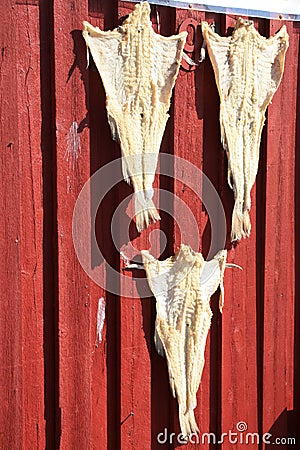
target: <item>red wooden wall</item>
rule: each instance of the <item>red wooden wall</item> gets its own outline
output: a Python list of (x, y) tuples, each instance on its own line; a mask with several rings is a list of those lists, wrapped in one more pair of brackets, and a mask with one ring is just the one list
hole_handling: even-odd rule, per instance
[[(165, 429), (178, 435), (177, 403), (171, 398), (165, 360), (157, 355), (153, 342), (155, 307), (154, 298), (136, 298), (145, 281), (124, 280), (132, 287), (132, 297), (124, 297), (110, 293), (109, 265), (121, 274), (115, 283), (124, 286), (123, 262), (111, 239), (110, 224), (115, 207), (133, 191), (122, 181), (108, 193), (101, 205), (96, 223), (98, 242), (105, 259), (92, 261), (105, 283), (101, 288), (85, 274), (75, 254), (72, 237), (72, 218), (75, 202), (84, 184), (99, 168), (120, 157), (120, 148), (112, 141), (106, 117), (104, 90), (97, 72), (91, 67), (86, 70), (86, 50), (81, 34), (83, 19), (106, 30), (116, 27), (120, 19), (133, 10), (133, 4), (114, 0), (1, 0), (0, 54), (1, 219), (1, 293), (0, 336), (1, 340), (0, 445), (1, 450), (28, 449), (143, 449), (176, 448), (175, 444), (158, 444), (157, 435)], [(225, 276), (225, 305), (222, 317), (217, 308), (218, 296), (212, 298), (213, 319), (206, 350), (206, 363), (199, 392), (196, 416), (201, 432), (224, 433), (235, 430), (238, 422), (247, 422), (248, 432), (271, 433), (273, 437), (296, 437), (300, 417), (300, 305), (299, 256), (300, 248), (300, 100), (299, 24), (289, 22), (287, 26), (290, 38), (283, 81), (269, 109), (261, 146), (261, 158), (256, 185), (252, 192), (251, 237), (232, 246), (227, 242), (229, 261), (241, 265), (244, 271), (227, 270)], [(234, 198), (226, 182), (226, 158), (220, 144), (218, 117), (218, 96), (210, 62), (208, 58), (196, 71), (180, 71), (175, 87), (170, 117), (160, 151), (189, 160), (207, 175), (220, 194), (229, 226)], [(168, 190), (188, 205), (199, 225), (200, 249), (207, 256), (210, 241), (210, 224), (205, 209), (190, 188), (175, 178), (158, 176), (154, 187)], [(152, 7), (154, 23), (159, 13), (161, 35), (175, 34), (184, 18), (215, 21), (218, 32), (225, 35), (234, 23), (235, 17), (162, 7)], [(137, 249), (149, 248), (150, 231), (160, 229), (168, 240), (161, 258), (171, 255), (181, 242), (180, 229), (175, 225), (176, 205), (173, 216), (162, 212), (162, 221), (138, 236), (133, 225), (129, 228), (132, 242)], [(95, 347), (97, 306), (100, 296), (106, 299), (106, 317), (103, 342)], [(261, 19), (254, 22), (261, 33), (268, 36), (279, 28), (280, 22)], [(67, 146), (73, 122), (78, 124), (81, 151)], [(119, 221), (120, 243), (127, 244), (124, 229), (127, 225), (124, 207), (124, 219)], [(152, 235), (152, 249), (159, 252), (161, 236)], [(225, 438), (224, 449), (247, 448), (244, 443), (230, 444)], [(198, 30), (196, 54), (201, 44), (201, 36)], [(204, 444), (203, 448), (222, 448), (218, 445)], [(248, 445), (252, 448), (269, 448), (264, 445)], [(197, 447), (188, 443), (187, 449)]]

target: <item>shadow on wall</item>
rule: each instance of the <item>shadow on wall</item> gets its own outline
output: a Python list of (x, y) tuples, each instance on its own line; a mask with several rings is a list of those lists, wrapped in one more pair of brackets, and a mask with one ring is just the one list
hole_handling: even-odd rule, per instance
[[(280, 415), (269, 430), (268, 432), (271, 436), (267, 438), (270, 443), (265, 446), (265, 450), (272, 450), (276, 444), (276, 448), (283, 449), (289, 448), (289, 446), (294, 446), (294, 448), (298, 448), (297, 443), (298, 442), (296, 429), (295, 427), (296, 423), (295, 419), (299, 424), (299, 415), (297, 421), (296, 411), (288, 411), (286, 408)], [(290, 427), (294, 422), (294, 426)]]
[(56, 158), (55, 149), (55, 106), (53, 73), (54, 61), (54, 52), (52, 44), (54, 28), (53, 19), (53, 6), (51, 1), (45, 0), (39, 5), (40, 33), (40, 70), (41, 114), (42, 118), (41, 131), (42, 172), (43, 184), (43, 320), (44, 384), (44, 415), (46, 427), (46, 449), (58, 448), (60, 443), (61, 429), (61, 422), (59, 402), (59, 377), (57, 359), (58, 361), (58, 283), (57, 260), (58, 246), (55, 224), (57, 223), (57, 201), (56, 172), (55, 162)]
[(73, 41), (73, 47), (74, 59), (73, 63), (68, 72), (67, 83), (68, 83), (73, 74), (74, 71), (77, 67), (79, 70), (81, 75), (81, 79), (83, 82), (86, 95), (86, 103), (87, 113), (78, 126), (77, 132), (80, 133), (84, 130), (83, 129), (89, 126), (89, 119), (88, 96), (88, 76), (86, 54), (86, 46), (83, 39), (81, 30), (72, 30), (70, 34), (71, 34)]

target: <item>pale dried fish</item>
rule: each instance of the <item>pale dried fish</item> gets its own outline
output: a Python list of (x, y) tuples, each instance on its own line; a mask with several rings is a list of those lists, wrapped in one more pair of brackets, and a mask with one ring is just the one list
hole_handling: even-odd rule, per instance
[(257, 32), (252, 22), (240, 18), (236, 23), (233, 35), (229, 37), (221, 37), (212, 30), (208, 23), (202, 21), (202, 30), (214, 71), (220, 98), (220, 123), (222, 143), (227, 153), (228, 161), (228, 183), (234, 192), (235, 202), (232, 219), (231, 241), (249, 236), (251, 227), (249, 215), (251, 204), (250, 192), (254, 184), (258, 168), (261, 134), (265, 119), (265, 112), (280, 83), (284, 69), (285, 54), (288, 47), (289, 37), (286, 30), (286, 25), (282, 27), (277, 34), (267, 39)]
[(182, 245), (176, 255), (163, 261), (157, 260), (146, 251), (141, 251), (149, 285), (156, 299), (156, 305), (157, 313), (155, 331), (155, 343), (158, 353), (166, 356), (168, 365), (170, 384), (173, 396), (177, 396), (179, 407), (179, 417), (181, 432), (186, 436), (199, 431), (194, 415), (194, 410), (196, 406), (196, 395), (201, 379), (204, 363), (204, 354), (207, 335), (210, 327), (212, 314), (210, 306), (210, 298), (220, 285), (221, 291), (219, 307), (222, 312), (224, 296), (223, 283), (224, 272), (226, 265), (226, 250), (219, 251), (213, 260), (206, 262), (200, 253), (196, 253), (188, 246)]
[(152, 200), (153, 196), (152, 184), (154, 179), (160, 145), (168, 118), (168, 113), (172, 91), (180, 66), (187, 33), (184, 32), (175, 36), (165, 37), (158, 35), (153, 31), (150, 19), (150, 7), (148, 1), (135, 5), (134, 11), (128, 17), (121, 26), (111, 31), (104, 32), (85, 21), (83, 35), (103, 82), (107, 100), (106, 104), (108, 117), (113, 139), (119, 140), (123, 158), (123, 176), (128, 183), (131, 179), (135, 194), (136, 228), (140, 231), (160, 218)]

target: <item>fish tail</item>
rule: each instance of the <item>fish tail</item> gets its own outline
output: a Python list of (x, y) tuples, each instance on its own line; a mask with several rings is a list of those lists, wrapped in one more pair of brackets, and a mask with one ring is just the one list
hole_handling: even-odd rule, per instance
[(199, 429), (196, 422), (194, 415), (194, 411), (192, 410), (187, 411), (185, 414), (181, 408), (179, 408), (179, 419), (181, 431), (183, 435), (187, 438), (192, 434), (199, 433)]
[(168, 365), (168, 371), (170, 387), (173, 397), (174, 398), (176, 398), (176, 392), (175, 381), (170, 368)]
[(159, 214), (152, 200), (152, 198), (147, 191), (136, 191), (135, 194), (135, 206), (136, 226), (138, 231), (140, 232), (144, 229), (148, 227), (150, 224), (160, 220)]
[(232, 217), (231, 240), (231, 241), (235, 241), (249, 236), (250, 235), (251, 225), (250, 219), (249, 212), (247, 209), (243, 211), (240, 205), (239, 205), (237, 201), (234, 206)]

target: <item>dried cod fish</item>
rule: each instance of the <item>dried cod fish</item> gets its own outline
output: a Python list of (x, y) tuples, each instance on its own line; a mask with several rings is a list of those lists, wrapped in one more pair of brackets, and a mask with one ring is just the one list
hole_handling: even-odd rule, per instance
[(222, 312), (224, 295), (223, 284), (223, 278), (226, 265), (226, 250), (222, 250), (210, 261), (206, 262), (200, 253), (196, 253), (188, 246), (182, 245), (176, 255), (163, 261), (157, 260), (146, 251), (141, 251), (149, 285), (156, 299), (157, 314), (155, 332), (155, 343), (157, 351), (162, 356), (166, 355), (168, 365), (170, 385), (174, 397), (177, 396), (179, 407), (179, 417), (181, 432), (186, 436), (199, 431), (194, 416), (194, 410), (196, 406), (196, 395), (201, 379), (204, 363), (204, 354), (207, 335), (210, 327), (212, 314), (210, 307), (210, 298), (220, 285), (221, 291), (219, 307)]
[(148, 2), (141, 2), (121, 25), (112, 31), (102, 31), (85, 21), (83, 35), (102, 79), (106, 94), (106, 105), (109, 123), (113, 139), (120, 142), (123, 159), (123, 176), (128, 183), (131, 179), (135, 194), (136, 227), (140, 231), (145, 228), (151, 223), (161, 219), (152, 201), (153, 195), (152, 183), (154, 179), (160, 145), (168, 118), (168, 113), (172, 91), (180, 66), (187, 33), (184, 32), (175, 36), (165, 37), (158, 35), (153, 31), (150, 19), (150, 7)]
[(288, 47), (289, 37), (284, 25), (277, 34), (267, 39), (257, 32), (252, 22), (240, 18), (236, 23), (232, 37), (221, 37), (213, 31), (206, 21), (202, 23), (202, 30), (214, 71), (220, 98), (220, 117), (221, 139), (228, 158), (228, 183), (234, 192), (235, 202), (232, 219), (231, 241), (249, 236), (251, 227), (249, 215), (251, 204), (250, 192), (254, 184), (258, 168), (260, 140), (265, 118), (265, 112), (280, 83), (284, 69), (285, 54)]

